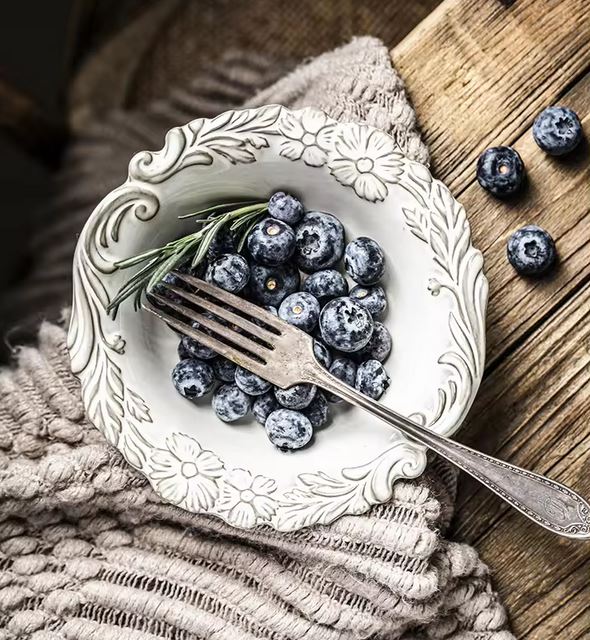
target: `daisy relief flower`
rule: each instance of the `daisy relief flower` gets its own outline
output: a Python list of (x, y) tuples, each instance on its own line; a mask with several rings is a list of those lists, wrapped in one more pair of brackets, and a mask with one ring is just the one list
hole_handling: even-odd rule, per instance
[(370, 201), (384, 200), (388, 192), (387, 183), (394, 182), (402, 172), (401, 155), (391, 137), (377, 130), (373, 130), (364, 126), (352, 126), (345, 128), (335, 143), (336, 153), (329, 163), (329, 167), (332, 174), (341, 184), (352, 187), (359, 196)]
[(328, 118), (323, 112), (311, 109), (305, 109), (299, 114), (285, 113), (279, 125), (280, 132), (287, 138), (281, 145), (280, 154), (292, 160), (298, 160), (302, 158), (305, 163), (311, 166), (318, 167), (324, 165), (327, 159), (327, 151), (330, 145), (334, 129), (333, 125), (328, 122)]
[(271, 495), (276, 489), (276, 485), (273, 480), (260, 476), (254, 476), (248, 471), (241, 469), (235, 469), (226, 476), (218, 504), (219, 511), (225, 513), (228, 521), (235, 526), (247, 528), (253, 526), (259, 521), (268, 521), (276, 513), (276, 504)]
[(193, 512), (208, 509), (212, 507), (218, 494), (217, 480), (223, 475), (224, 470), (223, 463), (214, 453), (203, 449), (196, 440), (183, 434), (175, 433), (166, 439), (166, 449), (156, 449), (152, 454), (150, 460), (151, 470), (149, 474), (152, 483), (160, 495), (166, 500)]

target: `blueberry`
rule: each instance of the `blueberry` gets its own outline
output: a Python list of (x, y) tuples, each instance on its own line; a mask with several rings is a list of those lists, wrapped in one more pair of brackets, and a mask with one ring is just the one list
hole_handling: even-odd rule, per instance
[(366, 309), (374, 319), (381, 317), (387, 308), (387, 301), (384, 289), (379, 284), (372, 287), (366, 287), (359, 285), (357, 285), (351, 289), (349, 297), (357, 302)]
[(329, 416), (329, 406), (325, 396), (322, 392), (317, 392), (314, 398), (307, 408), (305, 408), (302, 412), (309, 420), (314, 429), (324, 426), (328, 420)]
[(390, 354), (392, 347), (392, 338), (390, 333), (386, 327), (380, 322), (375, 322), (373, 333), (369, 342), (365, 347), (355, 354), (355, 359), (360, 360), (365, 360), (372, 359), (384, 362)]
[(268, 266), (276, 266), (287, 262), (291, 257), (295, 249), (295, 235), (291, 227), (282, 221), (271, 218), (265, 218), (254, 227), (248, 236), (247, 243), (248, 250), (253, 259), (260, 264)]
[[(183, 336), (181, 340), (182, 349), (193, 358), (198, 358), (208, 360), (215, 358), (218, 354), (207, 346), (188, 336)], [(193, 322), (192, 325), (195, 328), (199, 328), (202, 330), (197, 322)]]
[(290, 225), (295, 225), (303, 216), (304, 211), (301, 202), (294, 197), (283, 192), (277, 192), (269, 198), (268, 208), (268, 212), (271, 217), (282, 221)]
[(250, 281), (248, 287), (248, 291), (250, 296), (253, 301), (263, 306), (271, 305), (277, 308), (285, 297), (298, 290), (300, 282), (300, 278), (299, 273), (293, 265), (289, 264), (277, 267), (269, 267), (261, 265), (252, 264), (250, 268), (251, 272)]
[(376, 400), (381, 397), (390, 384), (390, 378), (383, 366), (378, 360), (368, 360), (360, 365), (357, 370), (355, 382), (355, 386), (358, 391)]
[(326, 304), (320, 315), (319, 323), (323, 340), (330, 346), (340, 351), (347, 352), (358, 351), (367, 345), (373, 332), (373, 319), (367, 310), (358, 303), (346, 297), (342, 297), (333, 300)]
[(246, 416), (250, 409), (251, 405), (251, 398), (245, 393), (235, 384), (224, 384), (215, 391), (212, 401), (212, 406), (217, 416), (224, 422), (232, 422), (237, 420)]
[(287, 449), (292, 450), (301, 448), (309, 442), (313, 434), (313, 429), (311, 423), (308, 418), (299, 412), (287, 409), (278, 409), (270, 414), (266, 420), (265, 427), (268, 436), (273, 445), (281, 449)]
[(322, 305), (334, 298), (347, 295), (348, 291), (348, 285), (341, 273), (333, 269), (326, 269), (311, 274), (305, 281), (303, 285), (303, 290), (315, 296)]
[(477, 165), (477, 180), (482, 187), (493, 195), (500, 198), (508, 196), (518, 191), (523, 183), (525, 174), (524, 165), (520, 156), (513, 148), (504, 146), (489, 148), (480, 155)]
[(237, 366), (235, 373), (235, 383), (241, 390), (250, 395), (257, 396), (263, 394), (271, 388), (271, 384), (259, 376), (239, 366)]
[(245, 258), (238, 254), (225, 254), (213, 260), (209, 265), (206, 272), (206, 280), (211, 283), (229, 292), (236, 293), (242, 290), (247, 285), (250, 275), (250, 271), (249, 266)]
[[(349, 386), (354, 387), (356, 378), (357, 366), (352, 360), (342, 357), (336, 357), (333, 361), (328, 371), (337, 378)], [(340, 397), (330, 393), (326, 393), (327, 399), (331, 402), (343, 402)]]
[(201, 397), (210, 392), (214, 384), (214, 374), (210, 365), (200, 360), (194, 359), (186, 359), (178, 362), (172, 371), (172, 378), (174, 386), (179, 393), (186, 398), (193, 400)]
[(332, 356), (328, 348), (320, 339), (316, 338), (313, 342), (313, 349), (314, 355), (316, 359), (324, 368), (328, 369), (332, 363)]
[(231, 231), (229, 227), (223, 227), (214, 237), (208, 248), (207, 255), (207, 259), (211, 261), (225, 254), (235, 253), (237, 245), (235, 232)]
[(177, 304), (183, 304), (184, 301), (182, 297), (177, 294), (166, 287), (165, 284), (167, 284), (182, 288), (182, 281), (172, 273), (168, 273), (162, 277), (161, 282), (159, 282), (154, 286), (152, 290), (148, 295), (152, 304), (160, 309), (164, 309), (170, 312), (170, 309), (163, 303), (150, 296), (151, 292), (167, 299)]
[(304, 292), (296, 292), (286, 297), (282, 302), (277, 313), (281, 319), (309, 333), (317, 324), (320, 312), (320, 305), (316, 298), (311, 294)]
[(295, 230), (296, 246), (294, 257), (299, 268), (304, 272), (309, 273), (331, 267), (337, 263), (342, 256), (344, 248), (344, 229), (339, 220), (330, 214), (314, 211), (306, 214)]
[(193, 358), (192, 354), (188, 351), (182, 338), (178, 344), (177, 351), (179, 359), (179, 360), (183, 360)]
[(281, 406), (276, 399), (272, 391), (269, 391), (255, 398), (252, 405), (252, 412), (255, 418), (260, 424), (264, 425), (269, 414), (276, 410), (281, 408)]
[(532, 131), (535, 142), (542, 150), (551, 155), (560, 156), (569, 153), (579, 145), (583, 137), (582, 125), (576, 113), (568, 107), (554, 106), (544, 109), (535, 120)]
[(514, 232), (508, 240), (507, 249), (508, 260), (514, 268), (520, 275), (537, 276), (543, 275), (551, 269), (555, 263), (557, 257), (555, 244), (553, 239), (547, 231), (535, 225), (528, 225)]
[(360, 237), (347, 244), (344, 255), (344, 266), (347, 273), (353, 280), (359, 284), (367, 286), (375, 284), (382, 278), (385, 268), (385, 256), (381, 248), (378, 243), (371, 239), (366, 237)]
[(292, 386), (286, 389), (276, 388), (274, 389), (275, 396), (279, 403), (284, 407), (291, 409), (302, 409), (309, 406), (317, 391), (317, 387), (311, 384), (301, 383)]
[(212, 360), (211, 365), (217, 379), (223, 382), (235, 382), (235, 377), (236, 365), (225, 357), (220, 356)]

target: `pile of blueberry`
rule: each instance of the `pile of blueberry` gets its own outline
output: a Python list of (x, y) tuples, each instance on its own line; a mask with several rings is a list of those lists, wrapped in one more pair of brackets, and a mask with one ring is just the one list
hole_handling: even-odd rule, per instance
[[(385, 269), (385, 256), (380, 246), (371, 238), (359, 237), (346, 244), (343, 224), (331, 214), (317, 211), (304, 211), (299, 199), (278, 191), (269, 199), (268, 214), (249, 233), (244, 251), (237, 253), (231, 234), (220, 234), (210, 248), (206, 262), (199, 274), (212, 284), (253, 301), (279, 317), (313, 336), (315, 358), (336, 377), (374, 399), (379, 399), (391, 383), (383, 364), (392, 349), (392, 339), (388, 330), (380, 321), (387, 307), (386, 295), (379, 283)], [(186, 335), (179, 344), (179, 361), (172, 371), (173, 382), (180, 395), (194, 401), (213, 391), (212, 408), (223, 422), (235, 422), (250, 413), (263, 425), (271, 442), (280, 449), (299, 449), (309, 442), (315, 429), (322, 427), (329, 420), (329, 404), (340, 402), (339, 398), (323, 392), (311, 384), (299, 384), (284, 390), (275, 387), (260, 377), (234, 364)], [(345, 272), (354, 283), (352, 289), (339, 267), (342, 260)]]
[[(480, 185), (497, 198), (506, 198), (520, 191), (525, 179), (525, 168), (522, 158), (516, 150), (506, 145), (487, 149), (479, 158), (477, 168), (477, 178)], [(548, 272), (556, 262), (557, 254), (553, 238), (547, 231), (536, 225), (528, 225), (517, 231), (508, 239), (507, 254), (509, 261), (520, 275), (539, 276)], [(535, 120), (532, 131), (535, 142), (546, 153), (553, 156), (562, 156), (571, 152), (578, 147), (584, 137), (581, 123), (576, 113), (567, 107), (554, 106), (544, 109)]]

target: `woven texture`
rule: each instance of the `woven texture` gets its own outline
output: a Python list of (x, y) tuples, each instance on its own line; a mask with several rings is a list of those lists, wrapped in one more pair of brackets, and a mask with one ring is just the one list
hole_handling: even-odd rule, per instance
[[(282, 535), (267, 529), (240, 532), (216, 519), (190, 514), (161, 502), (148, 485), (85, 419), (77, 382), (70, 373), (63, 325), (44, 323), (39, 334), (38, 346), (19, 349), (14, 368), (0, 373), (0, 638), (45, 640), (86, 639), (180, 640), (380, 638), (482, 640), (511, 640), (504, 609), (491, 588), (488, 571), (472, 548), (446, 540), (442, 534), (452, 514), (456, 475), (447, 465), (435, 459), (419, 481), (395, 483), (394, 499), (362, 516), (342, 518), (334, 524)], [(210, 115), (244, 100), (250, 90), (264, 85), (277, 69), (263, 60), (242, 59), (202, 77), (189, 89), (143, 114), (114, 114), (77, 143), (71, 151), (63, 184), (62, 215), (50, 231), (57, 238), (78, 229), (88, 211), (87, 204), (121, 181), (121, 170), (133, 150), (160, 147), (157, 141), (169, 126), (199, 115)], [(320, 106), (340, 120), (361, 119), (390, 132), (408, 155), (424, 161), (428, 155), (415, 129), (414, 115), (405, 98), (402, 83), (390, 64), (387, 51), (377, 40), (365, 38), (307, 64), (248, 102)], [(68, 275), (59, 252), (46, 258), (45, 270), (52, 270), (53, 296), (60, 301)]]

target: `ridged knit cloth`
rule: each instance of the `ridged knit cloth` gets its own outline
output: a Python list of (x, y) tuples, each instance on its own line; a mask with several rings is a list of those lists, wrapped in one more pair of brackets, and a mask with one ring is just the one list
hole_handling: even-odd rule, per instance
[[(85, 419), (78, 383), (69, 370), (64, 324), (43, 323), (36, 347), (19, 348), (14, 368), (0, 373), (0, 639), (63, 640), (205, 640), (271, 640), (402, 639), (511, 640), (504, 609), (491, 587), (488, 570), (471, 547), (444, 539), (455, 496), (456, 474), (445, 464), (435, 459), (420, 480), (395, 483), (393, 500), (363, 515), (285, 535), (266, 529), (242, 532), (214, 518), (190, 514), (160, 501), (148, 484)], [(161, 147), (162, 132), (172, 125), (238, 105), (276, 73), (276, 66), (253, 57), (240, 56), (200, 77), (191, 88), (142, 113), (115, 113), (74, 145), (67, 160), (59, 218), (48, 233), (54, 240), (70, 233), (70, 243), (57, 255), (46, 252), (33, 278), (42, 285), (28, 294), (40, 298), (44, 274), (52, 296), (59, 302), (68, 285), (70, 255), (75, 234), (98, 199), (122, 180), (125, 162), (137, 149)], [(247, 102), (251, 105), (277, 101), (290, 106), (311, 105), (321, 107), (340, 120), (363, 120), (390, 132), (409, 156), (426, 162), (427, 154), (415, 127), (415, 116), (404, 95), (402, 81), (391, 66), (387, 50), (378, 40), (363, 38), (307, 64)]]

